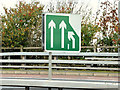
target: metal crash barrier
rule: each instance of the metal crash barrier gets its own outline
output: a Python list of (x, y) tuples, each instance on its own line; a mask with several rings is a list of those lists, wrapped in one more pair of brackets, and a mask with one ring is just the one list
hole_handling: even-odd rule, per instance
[[(96, 70), (113, 70), (117, 71), (120, 69), (115, 67), (111, 68), (107, 67), (87, 67), (68, 67), (52, 66), (52, 64), (76, 64), (93, 65), (95, 64), (100, 65), (119, 65), (118, 54), (119, 53), (56, 53), (38, 52), (12, 52), (8, 53), (0, 53), (0, 56), (8, 56), (8, 59), (1, 59), (0, 62), (5, 63), (13, 64), (16, 63), (24, 64), (29, 63), (35, 64), (33, 63), (40, 63), (38, 64), (45, 63), (49, 65), (47, 66), (30, 66), (24, 65), (26, 66), (16, 65), (1, 65), (0, 68), (35, 68), (45, 68), (49, 70), (48, 79), (49, 80), (43, 80), (27, 79), (21, 78), (23, 79), (18, 79), (12, 78), (14, 79), (8, 78), (1, 78), (2, 83), (0, 83), (1, 86), (20, 86), (25, 87), (25, 90), (29, 90), (29, 87), (48, 87), (49, 89), (50, 90), (52, 88), (57, 88), (60, 90), (63, 88), (81, 88), (86, 89), (84, 88), (91, 89), (97, 89), (106, 88), (104, 89), (111, 88), (118, 88), (118, 86), (119, 82), (112, 81), (108, 82), (110, 81), (87, 81), (69, 80), (53, 80), (52, 77), (52, 69), (75, 69)], [(52, 57), (57, 57), (59, 56), (70, 56), (83, 57), (86, 59), (84, 60), (53, 60)], [(27, 56), (49, 56), (49, 60), (39, 59), (29, 59), (25, 58)], [(9, 58), (12, 56), (20, 56), (25, 57), (21, 59), (13, 59)], [(99, 59), (100, 57), (100, 61)]]

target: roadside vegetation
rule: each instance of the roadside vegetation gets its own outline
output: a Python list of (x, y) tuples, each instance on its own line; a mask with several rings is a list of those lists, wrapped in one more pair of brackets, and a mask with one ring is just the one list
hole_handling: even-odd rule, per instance
[[(5, 12), (6, 13), (1, 15), (1, 20), (2, 24), (1, 24), (2, 38), (2, 47), (13, 47), (11, 48), (18, 47), (40, 47), (42, 42), (41, 40), (42, 28), (42, 13), (46, 12), (57, 13), (62, 13), (79, 14), (82, 16), (82, 20), (81, 25), (82, 26), (81, 30), (81, 34), (82, 38), (81, 43), (82, 46), (93, 46), (93, 41), (95, 39), (97, 39), (97, 41), (98, 42), (94, 43), (97, 47), (97, 45), (102, 46), (118, 46), (120, 39), (118, 39), (119, 32), (118, 25), (119, 20), (118, 19), (118, 8), (117, 6), (118, 0), (114, 0), (114, 4), (109, 1), (101, 2), (101, 4), (99, 9), (101, 9), (96, 12), (96, 15), (94, 15), (91, 8), (89, 8), (89, 6), (82, 4), (78, 7), (78, 3), (75, 3), (74, 0), (70, 2), (60, 2), (56, 1), (57, 5), (56, 5), (51, 2), (47, 5), (45, 6), (37, 2), (28, 3), (20, 1), (18, 5), (16, 3), (16, 8), (9, 8), (3, 7)], [(104, 50), (106, 51), (110, 51), (111, 49), (109, 50)], [(118, 50), (113, 50), (112, 48), (112, 51), (116, 51)], [(85, 51), (86, 51), (86, 49), (82, 50)]]

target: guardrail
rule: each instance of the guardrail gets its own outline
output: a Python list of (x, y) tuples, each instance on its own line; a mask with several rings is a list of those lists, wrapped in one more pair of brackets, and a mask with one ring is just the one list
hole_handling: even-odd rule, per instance
[[(52, 63), (55, 64), (59, 63), (60, 65), (60, 63), (65, 64), (99, 64), (104, 65), (105, 64), (114, 65), (118, 65), (118, 61), (93, 61), (79, 60), (52, 60)], [(25, 59), (23, 60), (19, 59), (21, 60), (16, 59), (12, 59), (8, 60), (4, 59), (5, 60), (0, 60), (1, 63), (47, 63), (48, 65), (49, 61), (47, 60), (42, 60), (40, 59), (41, 60), (36, 59), (38, 60), (34, 59)]]
[[(72, 67), (68, 66), (70, 67), (66, 67), (56, 66), (51, 68), (58, 69), (80, 69), (95, 70), (120, 70), (117, 68), (104, 67), (102, 66), (109, 65), (119, 65), (119, 61), (117, 59), (118, 58), (113, 58), (116, 57), (118, 57), (118, 53), (52, 53), (53, 56), (79, 56), (77, 57), (82, 56), (86, 56), (86, 58), (89, 59), (93, 59), (91, 60), (95, 59), (99, 60), (99, 58), (95, 58), (94, 56), (107, 57), (106, 59), (111, 61), (101, 61), (101, 59), (105, 60), (104, 59), (106, 58), (101, 58), (100, 57), (100, 61), (96, 61), (80, 60), (51, 60), (51, 63), (56, 64), (81, 64), (86, 66), (82, 67), (75, 67), (77, 66)], [(35, 55), (40, 56), (49, 56), (49, 53), (45, 52), (12, 52), (14, 53), (8, 52), (10, 53), (0, 53), (0, 56), (24, 56), (24, 57), (21, 61), (21, 59), (10, 59), (9, 57), (7, 61), (6, 59), (0, 60), (0, 62), (5, 63), (15, 63), (13, 64), (18, 63), (25, 64), (29, 63), (27, 64), (31, 63), (34, 64), (32, 63), (42, 64), (44, 63), (49, 64), (49, 61), (48, 60), (32, 59), (28, 60), (30, 59), (25, 59), (25, 55), (26, 56), (37, 56)], [(0, 68), (45, 68), (49, 69), (49, 67), (47, 66), (25, 66), (27, 65), (23, 66), (17, 65), (18, 66), (12, 65), (14, 66), (10, 65), (10, 66), (9, 66), (4, 65), (0, 66)], [(93, 67), (94, 63), (95, 64), (99, 65), (97, 67)], [(88, 65), (89, 65), (89, 67), (85, 67)], [(113, 57), (112, 58), (107, 58), (109, 57)], [(113, 60), (116, 60), (118, 61), (113, 61), (112, 60)], [(88, 55), (89, 57), (89, 58), (87, 58)], [(90, 57), (91, 56), (91, 58)]]
[[(118, 71), (120, 69), (116, 67), (111, 68), (107, 67), (104, 67), (104, 65), (118, 65), (119, 67), (119, 60), (117, 60), (118, 56), (118, 53), (52, 53), (52, 54), (45, 52), (8, 52), (6, 53), (0, 53), (0, 56), (23, 56), (24, 58), (20, 59), (13, 59), (7, 58), (9, 59), (4, 59), (0, 60), (3, 64), (5, 64), (10, 63), (7, 65), (4, 65), (0, 66), (0, 68), (44, 68), (49, 69), (49, 80), (47, 81), (41, 80), (28, 80), (22, 79), (18, 80), (12, 79), (2, 79), (3, 81), (3, 83), (2, 85), (10, 86), (8, 85), (17, 86), (23, 86), (27, 87), (26, 90), (30, 90), (29, 89), (28, 87), (33, 86), (50, 87), (54, 87), (63, 88), (63, 87), (67, 88), (71, 88), (71, 83), (73, 88), (98, 88), (99, 85), (99, 88), (103, 88), (103, 84), (105, 87), (106, 88), (117, 88), (118, 83), (108, 83), (104, 82), (100, 83), (99, 81), (95, 83), (87, 81), (88, 82), (72, 81), (54, 81), (48, 81), (51, 80), (52, 80), (52, 76), (51, 78), (52, 73), (52, 69), (78, 69), (95, 70), (114, 70)], [(62, 56), (62, 57), (67, 56), (84, 57), (89, 57), (90, 60), (86, 59), (88, 60), (52, 60), (52, 56), (56, 57), (58, 56)], [(83, 67), (72, 67), (68, 66), (64, 67), (58, 65), (54, 66), (51, 65), (53, 64), (82, 64), (87, 66)], [(48, 66), (26, 66), (28, 65), (20, 66), (22, 65), (17, 66), (13, 65), (8, 65), (10, 64), (16, 64), (14, 63), (25, 64), (30, 64), (28, 63), (36, 64), (34, 63), (41, 64), (48, 64)], [(29, 59), (25, 58), (26, 56), (49, 56), (49, 60), (37, 59)], [(102, 60), (98, 61), (97, 61), (90, 59), (90, 57), (95, 59), (95, 57), (104, 57), (103, 62)], [(28, 82), (34, 82), (33, 81), (38, 83), (32, 85)], [(97, 67), (93, 67), (94, 64), (96, 64), (99, 66)], [(57, 82), (57, 86), (52, 86), (56, 83), (54, 82)], [(107, 58), (107, 61), (104, 61), (105, 57)], [(40, 83), (44, 83), (47, 82), (47, 84), (40, 84)], [(89, 86), (88, 83), (92, 85), (93, 86)], [(81, 86), (79, 85), (83, 85), (86, 87)], [(86, 65), (90, 65), (89, 67)], [(12, 83), (7, 83), (10, 82)], [(21, 85), (19, 84), (22, 83)], [(95, 84), (98, 83), (97, 85)], [(98, 58), (97, 60), (99, 60)], [(101, 66), (102, 64), (102, 68)], [(109, 57), (111, 58), (108, 58)], [(63, 84), (64, 83), (66, 84)]]
[[(102, 66), (107, 65), (118, 65), (118, 61), (93, 61), (79, 60), (52, 60), (52, 64), (79, 64), (88, 65), (92, 65), (93, 66), (94, 64), (98, 64), (99, 66), (102, 65)], [(38, 60), (34, 59), (30, 60), (19, 60), (13, 59), (15, 60), (0, 60), (1, 63), (15, 64), (15, 63), (19, 64), (17, 63), (26, 64), (30, 64), (28, 63), (37, 64), (47, 64), (50, 62), (47, 60)], [(58, 69), (80, 69), (95, 70), (118, 70), (118, 68), (112, 68), (100, 67), (69, 67), (71, 66), (67, 67), (66, 67), (55, 66), (51, 68)], [(0, 66), (0, 68), (44, 68), (48, 69), (50, 67), (46, 66), (33, 66), (35, 65), (31, 66), (19, 66), (21, 65), (17, 66), (19, 65), (15, 66), (10, 66), (12, 65), (9, 66), (4, 65)]]
[[(83, 52), (79, 53), (54, 53), (56, 52), (52, 53), (52, 56), (92, 56), (90, 57), (97, 56), (101, 56), (106, 57), (107, 56), (114, 57), (118, 57), (118, 53), (107, 53), (109, 52), (105, 53), (107, 52), (101, 53), (96, 53), (92, 52), (84, 53)], [(8, 52), (4, 53), (0, 53), (0, 56), (32, 56), (30, 55), (34, 56), (38, 56), (36, 55), (41, 56), (49, 56), (49, 53), (47, 52)]]

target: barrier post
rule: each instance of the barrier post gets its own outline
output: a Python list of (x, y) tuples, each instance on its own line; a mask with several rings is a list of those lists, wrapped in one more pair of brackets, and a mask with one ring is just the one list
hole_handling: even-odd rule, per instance
[(25, 90), (29, 90), (29, 87), (25, 87)]
[[(57, 60), (57, 56), (56, 57), (55, 55), (54, 60)], [(53, 64), (54, 67), (56, 67), (56, 64)]]
[[(20, 47), (20, 52), (23, 52), (23, 46)], [(21, 59), (25, 59), (25, 56), (21, 56)]]
[(52, 90), (50, 86), (48, 89), (48, 90)]

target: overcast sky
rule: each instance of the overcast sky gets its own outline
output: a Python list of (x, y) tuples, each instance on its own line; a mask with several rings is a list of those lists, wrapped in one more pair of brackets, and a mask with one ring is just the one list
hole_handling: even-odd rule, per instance
[[(29, 3), (30, 2), (35, 0), (0, 0), (0, 13), (4, 13), (3, 6), (4, 8), (4, 6), (8, 8), (13, 7), (11, 8), (15, 7), (15, 4), (18, 4), (19, 1), (25, 1)], [(84, 3), (88, 4), (89, 6), (89, 7), (93, 8), (93, 11), (96, 11), (98, 8), (99, 3), (97, 2), (101, 1), (99, 2), (104, 1), (106, 0), (77, 0), (75, 1), (81, 2), (86, 1)], [(35, 1), (40, 1), (41, 3), (45, 5), (49, 2), (51, 1), (49, 0), (37, 0)], [(63, 0), (58, 0), (61, 1)], [(68, 1), (70, 0), (65, 0)], [(57, 0), (55, 0), (55, 1), (56, 1)]]
[[(10, 8), (10, 7), (14, 8), (16, 3), (17, 5), (19, 2), (20, 1), (24, 1), (28, 3), (29, 3), (33, 1), (38, 1), (43, 4), (46, 5), (51, 1), (51, 0), (0, 0), (0, 15), (1, 13), (4, 14), (3, 6), (4, 7)], [(78, 2), (80, 2), (78, 3), (84, 2), (84, 4), (89, 5), (90, 9), (91, 7), (94, 15), (95, 14), (99, 7), (101, 1), (102, 2), (107, 1), (105, 0), (73, 0)], [(70, 1), (74, 1), (72, 0), (52, 0), (53, 1), (53, 3), (56, 1), (67, 1), (65, 2)], [(108, 1), (112, 2), (115, 0), (110, 0)], [(79, 8), (79, 5), (78, 6)]]

